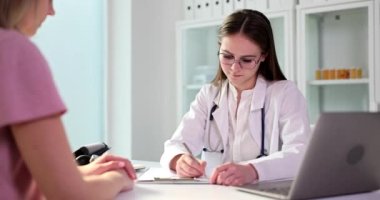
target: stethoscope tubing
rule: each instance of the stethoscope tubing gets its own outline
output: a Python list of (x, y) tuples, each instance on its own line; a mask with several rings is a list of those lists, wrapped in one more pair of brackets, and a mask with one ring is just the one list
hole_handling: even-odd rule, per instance
[[(211, 131), (210, 133), (211, 125), (212, 121), (214, 121), (213, 113), (218, 107), (217, 103), (216, 105), (215, 103), (210, 110), (210, 113), (207, 122), (207, 126), (206, 130), (207, 134), (208, 146), (209, 148), (204, 147), (203, 150), (205, 152), (217, 152), (224, 153), (224, 149), (222, 148), (221, 150), (217, 150), (218, 146), (220, 146), (220, 144), (219, 142), (215, 149), (213, 148), (211, 148)], [(262, 156), (267, 156), (267, 154), (265, 151), (265, 109), (264, 111), (265, 105), (261, 110), (261, 124), (262, 128), (261, 135), (261, 144), (260, 155), (256, 158), (264, 157)], [(218, 131), (219, 141), (222, 141), (222, 137), (221, 136), (220, 131)]]

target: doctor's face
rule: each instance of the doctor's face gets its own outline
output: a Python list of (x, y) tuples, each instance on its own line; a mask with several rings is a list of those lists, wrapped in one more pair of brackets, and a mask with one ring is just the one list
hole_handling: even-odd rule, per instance
[(219, 61), (222, 69), (230, 83), (239, 91), (245, 90), (253, 88), (256, 82), (257, 74), (260, 62), (264, 61), (264, 55), (262, 55), (260, 47), (254, 43), (242, 34), (238, 33), (237, 34), (225, 36), (221, 40), (219, 55)]

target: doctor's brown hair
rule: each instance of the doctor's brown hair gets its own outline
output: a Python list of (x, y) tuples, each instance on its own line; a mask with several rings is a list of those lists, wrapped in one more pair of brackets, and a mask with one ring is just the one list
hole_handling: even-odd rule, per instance
[[(282, 72), (279, 65), (276, 54), (273, 34), (270, 22), (268, 18), (265, 15), (258, 11), (246, 9), (236, 11), (228, 16), (224, 21), (219, 30), (218, 42), (220, 47), (222, 37), (230, 36), (236, 34), (242, 34), (255, 44), (258, 44), (262, 51), (262, 53), (267, 56), (264, 61), (259, 65), (258, 74), (260, 74), (267, 80), (286, 80), (286, 78)], [(227, 79), (226, 75), (223, 72), (219, 62), (219, 67), (215, 78), (210, 82), (216, 86), (220, 86), (223, 81)]]

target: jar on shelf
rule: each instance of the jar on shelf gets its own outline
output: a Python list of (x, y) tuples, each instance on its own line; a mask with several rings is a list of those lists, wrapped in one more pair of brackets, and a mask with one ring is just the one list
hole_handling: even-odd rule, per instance
[(321, 72), (322, 73), (321, 69), (317, 69), (315, 72), (315, 79), (317, 80), (321, 80), (322, 78)]
[(349, 70), (345, 68), (341, 68), (337, 70), (337, 79), (348, 79), (350, 76), (350, 70)]
[(361, 79), (363, 76), (362, 72), (362, 68), (360, 67), (358, 67), (357, 70), (357, 78)]
[(350, 79), (357, 79), (358, 77), (358, 68), (351, 68), (350, 71)]
[(329, 78), (329, 69), (322, 69), (322, 80), (328, 80)]
[(328, 72), (329, 70), (328, 74), (328, 78), (329, 80), (333, 80), (336, 79), (336, 69), (329, 69)]

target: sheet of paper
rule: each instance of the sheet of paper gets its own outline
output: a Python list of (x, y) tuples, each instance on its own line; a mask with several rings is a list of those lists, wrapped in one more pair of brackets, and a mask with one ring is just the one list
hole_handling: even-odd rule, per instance
[(136, 172), (140, 172), (145, 170), (146, 168), (146, 166), (142, 164), (137, 164), (133, 163), (133, 168), (134, 168)]
[(148, 169), (145, 173), (140, 176), (137, 181), (139, 183), (148, 183), (169, 184), (207, 184), (209, 183), (207, 178), (181, 178), (179, 177), (174, 173), (169, 170), (161, 168), (157, 168), (153, 167)]

